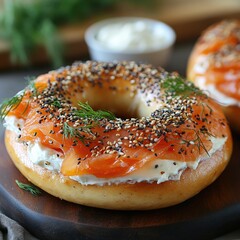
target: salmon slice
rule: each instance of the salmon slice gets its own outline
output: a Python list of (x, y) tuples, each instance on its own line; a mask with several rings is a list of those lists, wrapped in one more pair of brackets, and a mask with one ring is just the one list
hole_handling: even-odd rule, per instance
[[(151, 147), (152, 152), (143, 147), (133, 148), (129, 148), (128, 143), (123, 141), (121, 149), (121, 155), (115, 153), (111, 154), (102, 154), (92, 157), (91, 149), (99, 145), (98, 143), (101, 139), (103, 148), (107, 141), (118, 141), (119, 137), (116, 137), (116, 131), (105, 133), (96, 127), (93, 131), (98, 132), (100, 136), (95, 140), (91, 141), (90, 145), (86, 146), (84, 142), (78, 141), (75, 146), (73, 138), (65, 138), (60, 131), (60, 127), (54, 126), (53, 122), (49, 120), (41, 122), (41, 118), (44, 114), (39, 115), (35, 109), (28, 110), (28, 114), (22, 132), (21, 140), (26, 141), (33, 141), (37, 139), (43, 145), (57, 151), (63, 155), (63, 162), (61, 167), (61, 171), (64, 175), (71, 176), (76, 175), (91, 174), (100, 178), (109, 178), (125, 176), (142, 167), (146, 162), (158, 159), (165, 159), (181, 161), (193, 161), (201, 155), (207, 155), (207, 152), (212, 148), (212, 143), (206, 135), (202, 133), (197, 133), (197, 130), (193, 123), (186, 123), (177, 129), (171, 129), (175, 134), (170, 133), (162, 137)], [(211, 125), (211, 134), (215, 136), (222, 132), (219, 128), (219, 122), (214, 120), (214, 116), (218, 119), (223, 117), (222, 115), (218, 116), (218, 108), (212, 103), (211, 108), (206, 106), (198, 106), (194, 107), (194, 115), (198, 128), (205, 127)], [(202, 122), (201, 115), (210, 116), (210, 110), (215, 112), (211, 119), (207, 118), (206, 122)], [(24, 106), (24, 102), (14, 110), (14, 114), (22, 112)], [(126, 130), (121, 130), (117, 133), (124, 138), (128, 134)], [(214, 129), (214, 122), (216, 122), (216, 126)], [(29, 108), (34, 107), (29, 104)], [(209, 121), (212, 121), (210, 125)]]
[[(76, 115), (70, 115), (71, 111), (76, 111), (77, 107), (72, 109), (70, 97), (61, 102), (51, 96), (42, 98), (46, 87), (51, 88), (51, 94), (64, 89), (64, 85), (61, 81), (57, 82), (53, 79), (61, 78), (64, 73), (58, 75), (45, 75), (37, 79), (35, 85), (38, 95), (33, 96), (30, 91), (26, 91), (21, 102), (8, 113), (26, 121), (22, 129), (20, 141), (24, 141), (31, 142), (38, 141), (44, 146), (58, 151), (63, 160), (61, 167), (61, 173), (67, 176), (90, 174), (100, 178), (112, 178), (125, 176), (135, 171), (151, 161), (162, 159), (181, 161), (187, 162), (194, 161), (202, 156), (208, 156), (208, 153), (212, 147), (211, 136), (218, 137), (223, 137), (226, 130), (225, 119), (218, 105), (205, 96), (197, 96), (198, 100), (193, 100), (191, 109), (187, 108), (183, 114), (186, 121), (177, 124), (180, 118), (177, 114), (173, 120), (169, 119), (169, 125), (159, 124), (157, 129), (153, 130), (155, 126), (150, 124), (146, 118), (133, 120), (138, 123), (132, 127), (130, 121), (118, 119), (114, 120), (102, 119), (91, 119), (90, 126), (86, 126), (86, 119), (82, 118), (74, 118)], [(154, 120), (161, 123), (160, 115)], [(120, 125), (116, 128), (112, 127), (117, 123)], [(67, 135), (65, 132), (65, 124), (68, 130)], [(62, 119), (68, 119), (64, 123)], [(145, 127), (140, 127), (142, 123)], [(64, 104), (68, 107), (63, 108)], [(54, 88), (55, 84), (58, 88)], [(185, 101), (184, 97), (181, 101)]]
[[(189, 67), (189, 77), (195, 79), (204, 79), (205, 85), (213, 84), (218, 91), (222, 93), (226, 96), (233, 98), (239, 101), (240, 99), (240, 54), (239, 43), (240, 39), (239, 35), (240, 29), (240, 25), (239, 21), (233, 21), (223, 21), (218, 24), (211, 27), (205, 32), (199, 40), (194, 49), (190, 58), (191, 67)], [(201, 66), (202, 63), (205, 66), (199, 68), (199, 61)], [(200, 60), (204, 57), (204, 63)], [(191, 77), (191, 75), (196, 75), (195, 77)], [(200, 71), (197, 69), (201, 69)]]

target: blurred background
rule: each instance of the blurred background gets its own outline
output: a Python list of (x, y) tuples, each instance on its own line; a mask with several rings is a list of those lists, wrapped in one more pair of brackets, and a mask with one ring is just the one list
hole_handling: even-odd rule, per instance
[[(234, 0), (144, 0), (91, 0), (87, 1), (83, 0), (69, 0), (65, 1), (59, 0), (0, 0), (0, 71), (41, 66), (48, 66), (54, 68), (70, 63), (76, 60), (82, 60), (89, 59), (89, 53), (84, 38), (84, 34), (86, 30), (91, 24), (104, 19), (112, 17), (127, 16), (145, 17), (162, 21), (170, 25), (176, 32), (177, 37), (176, 46), (183, 46), (189, 43), (193, 43), (204, 29), (215, 22), (225, 18), (233, 18), (240, 17), (240, 0)], [(187, 59), (186, 58), (180, 61), (173, 60), (169, 70), (177, 70), (183, 73), (183, 64)]]

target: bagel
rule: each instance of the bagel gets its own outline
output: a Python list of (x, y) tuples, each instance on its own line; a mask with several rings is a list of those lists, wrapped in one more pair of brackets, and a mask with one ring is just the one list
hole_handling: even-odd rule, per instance
[(0, 110), (1, 117), (5, 120), (5, 143), (9, 154), (15, 165), (28, 180), (45, 191), (61, 199), (88, 206), (110, 209), (127, 210), (145, 210), (166, 207), (180, 203), (195, 195), (215, 180), (226, 167), (232, 153), (232, 140), (229, 128), (220, 107), (211, 99), (190, 82), (185, 80), (175, 73), (168, 73), (162, 69), (143, 64), (137, 64), (133, 62), (105, 63), (88, 61), (76, 63), (70, 66), (40, 76), (34, 80), (23, 90), (11, 99), (2, 103)]
[(194, 81), (194, 83), (202, 89), (208, 91), (211, 97), (221, 104), (224, 112), (226, 115), (231, 127), (240, 133), (240, 54), (240, 49), (239, 45), (240, 39), (240, 20), (224, 20), (213, 25), (206, 29), (195, 45), (190, 56), (188, 64), (187, 75), (188, 79)]

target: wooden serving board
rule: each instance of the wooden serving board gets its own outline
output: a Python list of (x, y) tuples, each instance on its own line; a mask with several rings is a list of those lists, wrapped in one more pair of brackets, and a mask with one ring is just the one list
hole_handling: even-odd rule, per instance
[(58, 239), (95, 239), (99, 240), (122, 239), (186, 239), (211, 239), (217, 236), (240, 227), (240, 148), (239, 150), (240, 138), (239, 134), (234, 136), (234, 150), (232, 158), (227, 168), (217, 181), (193, 198), (183, 203), (176, 206), (158, 210), (144, 211), (113, 211), (82, 206), (70, 203), (51, 196), (45, 192), (40, 196), (35, 197), (28, 193), (17, 187), (15, 180), (27, 183), (28, 182), (15, 167), (11, 161), (5, 149), (3, 135), (1, 135), (0, 140), (0, 204), (1, 208), (4, 213), (24, 226), (27, 230), (40, 239)]

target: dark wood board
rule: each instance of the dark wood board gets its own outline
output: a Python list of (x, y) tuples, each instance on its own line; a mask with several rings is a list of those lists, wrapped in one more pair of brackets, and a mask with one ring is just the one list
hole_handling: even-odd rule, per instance
[(0, 137), (0, 202), (1, 210), (7, 215), (17, 221), (36, 237), (43, 239), (96, 239), (98, 240), (119, 239), (211, 239), (240, 227), (240, 135), (234, 135), (234, 149), (232, 158), (227, 168), (217, 181), (193, 198), (183, 203), (176, 206), (163, 209), (147, 211), (114, 211), (87, 207), (69, 203), (44, 193), (41, 196), (35, 197), (17, 187), (15, 180), (17, 179), (22, 182), (28, 182), (15, 167), (11, 161), (5, 149), (3, 134)]

